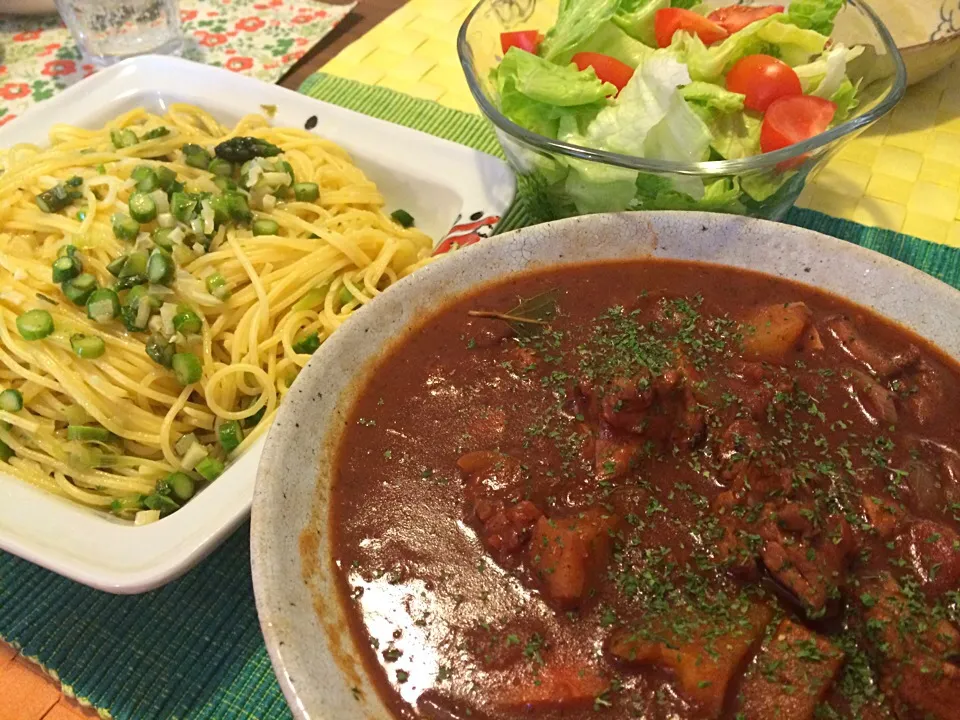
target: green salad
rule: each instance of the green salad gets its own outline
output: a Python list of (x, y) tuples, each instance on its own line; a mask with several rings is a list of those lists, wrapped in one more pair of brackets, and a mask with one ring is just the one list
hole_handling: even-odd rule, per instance
[[(781, 149), (810, 138), (847, 119), (858, 104), (858, 84), (848, 76), (848, 63), (862, 54), (864, 47), (847, 48), (829, 37), (844, 0), (797, 0), (786, 7), (735, 5), (711, 11), (688, 0), (561, 0), (556, 24), (542, 35), (536, 28), (501, 34), (503, 58), (492, 74), (500, 111), (511, 121), (535, 133), (573, 145), (642, 158), (689, 163), (713, 160), (735, 160)], [(646, 209), (694, 209), (743, 213), (768, 200), (799, 171), (803, 158), (737, 176), (659, 175), (558, 155), (550, 158), (530, 153), (529, 164), (580, 213)]]

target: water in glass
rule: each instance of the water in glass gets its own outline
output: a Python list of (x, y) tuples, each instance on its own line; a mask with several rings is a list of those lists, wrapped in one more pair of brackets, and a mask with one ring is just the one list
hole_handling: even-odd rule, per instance
[(131, 56), (149, 53), (168, 54), (179, 54), (183, 42), (180, 30), (178, 0), (56, 0), (57, 9), (76, 40), (86, 58), (94, 64), (102, 67)]

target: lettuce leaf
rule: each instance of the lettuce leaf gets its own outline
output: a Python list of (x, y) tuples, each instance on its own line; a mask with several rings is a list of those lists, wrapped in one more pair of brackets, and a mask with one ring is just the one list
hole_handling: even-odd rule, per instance
[(805, 94), (813, 94), (824, 98), (828, 98), (837, 91), (846, 75), (847, 63), (859, 57), (864, 51), (863, 45), (847, 49), (842, 43), (837, 43), (827, 50), (818, 58), (808, 63), (793, 68), (800, 79), (802, 88)]
[(535, 101), (561, 107), (570, 107), (598, 102), (618, 92), (614, 85), (600, 81), (592, 67), (580, 72), (574, 65), (558, 66), (513, 46), (508, 53), (500, 67), (499, 75), (504, 73), (504, 67), (508, 74), (512, 74), (517, 91)]
[(673, 8), (692, 9), (701, 4), (699, 0), (621, 0), (617, 12), (611, 20), (628, 34), (651, 48), (657, 48), (655, 33), (655, 15), (659, 9)]
[(747, 174), (740, 177), (740, 182), (742, 189), (752, 200), (762, 203), (777, 193), (788, 180), (797, 173), (789, 172), (784, 173), (775, 169), (757, 173)]
[[(586, 142), (591, 147), (639, 157), (681, 160), (704, 154), (709, 142), (709, 133), (705, 125), (687, 105), (678, 91), (678, 87), (690, 84), (690, 78), (685, 66), (664, 52), (657, 52), (640, 68), (620, 93), (616, 102), (603, 109), (586, 129)], [(676, 129), (665, 128), (647, 143), (652, 130), (660, 123), (667, 125), (676, 124)], [(683, 145), (681, 156), (672, 156), (677, 144)], [(679, 136), (671, 140), (670, 135)]]
[(718, 44), (708, 47), (695, 35), (688, 33), (676, 33), (668, 50), (687, 65), (692, 79), (717, 83), (735, 62), (748, 55), (762, 53), (776, 55), (792, 66), (806, 62), (811, 56), (822, 53), (828, 38), (811, 30), (802, 29), (784, 22), (785, 15), (777, 14), (753, 23), (730, 36)]
[(748, 157), (760, 154), (760, 146), (759, 142), (762, 120), (759, 115), (749, 112), (717, 114), (708, 125), (712, 135), (711, 147), (721, 158), (729, 160)]
[(789, 22), (801, 28), (813, 30), (823, 35), (829, 36), (832, 32), (836, 17), (843, 6), (845, 0), (793, 0), (789, 5), (787, 12)]
[(556, 23), (546, 34), (539, 51), (542, 57), (553, 62), (566, 63), (595, 32), (612, 18), (621, 0), (560, 0)]
[[(704, 121), (691, 109), (680, 93), (675, 91), (669, 101), (664, 118), (650, 129), (644, 144), (644, 157), (649, 158), (686, 162), (700, 162), (707, 158), (712, 136)], [(692, 179), (679, 176), (676, 181)]]
[(843, 122), (848, 119), (852, 112), (859, 104), (857, 96), (858, 87), (847, 78), (845, 76), (839, 87), (829, 98), (833, 102), (838, 106), (833, 121), (834, 125)]
[(698, 81), (694, 81), (680, 89), (682, 97), (692, 105), (720, 113), (730, 113), (742, 111), (744, 107), (745, 96), (741, 94), (732, 92), (716, 84)]
[(655, 35), (654, 20), (657, 10), (671, 7), (671, 0), (621, 0), (619, 9), (611, 20), (632, 37), (651, 47), (657, 47)]
[(495, 81), (500, 97), (500, 108), (506, 117), (525, 128), (549, 137), (557, 137), (560, 119), (567, 115), (584, 115), (593, 118), (606, 104), (606, 98), (616, 94), (617, 87), (599, 80), (592, 68), (580, 72), (574, 65), (562, 66), (555, 65), (512, 46), (495, 72)]
[[(657, 52), (637, 70), (633, 77), (620, 93), (616, 102), (603, 109), (587, 127), (583, 135), (573, 132), (564, 132), (560, 139), (579, 145), (637, 157), (684, 161), (698, 161), (706, 158), (711, 138), (708, 128), (683, 98), (677, 87), (689, 84), (690, 79), (685, 67), (667, 53)], [(566, 181), (566, 190), (580, 212), (616, 211), (626, 209), (636, 193), (637, 171), (570, 159), (571, 172)], [(677, 175), (668, 179), (673, 191), (682, 193), (696, 201), (704, 196), (703, 182), (695, 177)], [(572, 123), (564, 121), (564, 131), (572, 127)]]
[(704, 195), (698, 202), (695, 209), (741, 214), (746, 211), (740, 200), (740, 190), (739, 183), (736, 178), (722, 178), (706, 184)]
[(740, 188), (736, 179), (722, 178), (706, 184), (699, 198), (676, 190), (672, 179), (647, 173), (640, 173), (637, 179), (635, 197), (628, 207), (632, 210), (698, 210), (742, 214), (747, 211), (740, 199)]
[(822, 53), (830, 36), (810, 30), (798, 28), (792, 24), (779, 21), (777, 15), (760, 22), (761, 26), (757, 31), (759, 38), (774, 48), (779, 59), (792, 66), (807, 62), (812, 56)]
[(565, 53), (557, 57), (554, 62), (562, 63), (569, 62), (573, 55), (580, 52), (595, 52), (611, 56), (635, 69), (641, 65), (653, 54), (654, 49), (629, 35), (622, 29), (612, 22), (605, 22), (596, 31), (569, 53)]
[[(574, 204), (579, 213), (615, 212), (624, 211), (635, 193), (636, 171), (611, 165), (582, 160), (566, 156), (563, 160), (569, 169), (564, 186), (565, 193)], [(582, 133), (581, 124), (568, 117), (561, 120), (558, 137), (561, 141), (578, 146), (589, 147), (590, 143)]]
[(563, 187), (579, 213), (619, 212), (627, 209), (636, 193), (636, 183), (637, 171), (610, 165), (571, 158), (567, 158), (571, 170)]
[(746, 209), (741, 199), (741, 189), (736, 179), (723, 178), (705, 183), (697, 178), (689, 178), (688, 188), (694, 189), (693, 195), (678, 188), (676, 178), (647, 173), (630, 172), (625, 169), (574, 160), (571, 164), (572, 171), (563, 188), (580, 213), (615, 212), (626, 210), (696, 210), (744, 214)]
[(710, 148), (723, 159), (738, 159), (760, 154), (759, 140), (762, 117), (755, 113), (744, 108), (745, 96), (731, 92), (715, 84), (695, 81), (679, 91), (691, 106), (706, 123), (711, 136)]

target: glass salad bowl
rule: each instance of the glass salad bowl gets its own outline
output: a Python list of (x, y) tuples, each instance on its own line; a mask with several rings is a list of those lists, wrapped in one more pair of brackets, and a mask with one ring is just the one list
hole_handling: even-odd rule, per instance
[[(848, 104), (843, 117), (838, 114), (826, 130), (795, 144), (762, 154), (758, 148), (762, 115), (744, 111), (732, 114), (724, 122), (740, 127), (720, 146), (715, 133), (711, 145), (696, 159), (661, 159), (596, 148), (583, 141), (592, 119), (567, 121), (567, 131), (561, 118), (557, 137), (536, 132), (509, 119), (503, 109), (496, 71), (505, 54), (501, 46), (501, 33), (538, 29), (543, 34), (557, 22), (558, 6), (581, 5), (590, 7), (584, 0), (482, 0), (465, 19), (458, 36), (458, 52), (468, 85), (483, 113), (491, 122), (509, 162), (528, 187), (535, 209), (545, 220), (597, 212), (686, 209), (737, 213), (766, 219), (781, 219), (795, 202), (810, 174), (817, 172), (841, 145), (888, 113), (904, 95), (907, 80), (903, 61), (887, 28), (862, 0), (848, 0), (837, 15), (824, 50), (789, 65), (808, 64), (827, 57), (831, 48), (863, 48), (846, 54), (845, 74), (855, 90), (856, 103)], [(732, 137), (754, 137), (755, 150), (731, 150), (721, 154), (716, 147), (726, 150)], [(683, 132), (665, 115), (674, 146), (683, 155)], [(731, 0), (706, 2), (706, 11), (730, 5)], [(592, 36), (594, 46), (586, 49), (604, 52), (603, 43)], [(769, 5), (769, 2), (747, 0), (740, 5)], [(778, 53), (776, 46), (752, 52)], [(648, 0), (651, 3), (668, 6), (668, 0)], [(556, 116), (545, 121), (557, 129)], [(566, 108), (550, 108), (562, 116)], [(817, 0), (793, 5), (817, 5)], [(713, 80), (723, 88), (724, 78)], [(649, 60), (641, 61), (637, 74)]]

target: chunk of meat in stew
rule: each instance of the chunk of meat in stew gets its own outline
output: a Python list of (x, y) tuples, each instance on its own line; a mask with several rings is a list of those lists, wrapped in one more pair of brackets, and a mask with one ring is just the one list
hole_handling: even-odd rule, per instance
[(886, 540), (896, 534), (904, 521), (904, 512), (901, 506), (888, 496), (878, 495), (866, 495), (861, 498), (862, 507), (870, 527), (876, 532), (879, 537)]
[(894, 382), (895, 386), (901, 393), (903, 397), (902, 403), (906, 412), (912, 416), (921, 427), (930, 427), (942, 413), (942, 400), (945, 390), (943, 375), (935, 370), (932, 362), (922, 359), (912, 366), (910, 370)]
[(907, 466), (908, 473), (905, 480), (906, 501), (914, 513), (920, 516), (935, 517), (949, 517), (953, 514), (945, 511), (951, 507), (960, 508), (960, 453), (951, 445), (941, 442), (925, 439), (908, 438), (906, 445), (913, 460)]
[(903, 664), (887, 685), (893, 687), (894, 708), (897, 715), (902, 720), (955, 720), (960, 706), (960, 667), (950, 662), (938, 663), (918, 660), (910, 663)]
[(720, 538), (713, 555), (720, 565), (737, 574), (746, 573), (749, 579), (755, 579), (759, 576), (751, 570), (759, 561), (759, 553), (762, 546), (762, 539), (757, 532), (760, 522), (767, 517), (767, 499), (781, 497), (789, 492), (792, 482), (792, 473), (787, 470), (779, 470), (767, 463), (744, 463), (736, 465), (737, 471), (730, 488), (716, 496), (711, 510), (719, 521)]
[(758, 425), (755, 421), (745, 418), (738, 418), (733, 421), (725, 428), (720, 436), (717, 451), (719, 458), (724, 464), (722, 477), (726, 481), (731, 481), (747, 468), (745, 463), (755, 459), (764, 446), (763, 439)]
[(742, 419), (743, 413), (739, 411), (741, 406), (748, 411), (751, 418), (758, 423), (765, 423), (768, 419), (768, 413), (776, 398), (792, 393), (796, 380), (778, 366), (736, 358), (731, 360), (725, 368), (725, 381), (723, 386), (708, 387), (699, 394), (711, 405), (724, 404), (729, 397), (736, 397), (740, 403), (732, 408), (736, 411), (735, 419)]
[(758, 556), (760, 537), (748, 532), (745, 520), (741, 517), (744, 506), (739, 503), (736, 492), (731, 489), (718, 495), (713, 504), (713, 510), (719, 518), (719, 529), (720, 535), (714, 548), (714, 557), (719, 565), (736, 577), (749, 581), (757, 580), (760, 575)]
[(829, 691), (843, 664), (844, 653), (826, 639), (788, 619), (784, 619), (777, 627), (773, 635), (756, 656), (742, 687), (739, 705), (743, 720), (767, 720), (775, 718), (794, 720), (813, 720), (817, 706)]
[(916, 459), (909, 463), (905, 469), (907, 473), (903, 481), (901, 491), (898, 495), (903, 498), (903, 503), (914, 515), (935, 517), (941, 513), (947, 501), (943, 483), (933, 464), (920, 459)]
[(643, 444), (640, 438), (623, 432), (619, 432), (605, 422), (600, 422), (595, 435), (592, 439), (593, 455), (592, 460), (596, 477), (608, 480), (624, 477), (636, 466), (642, 454)]
[(936, 598), (948, 591), (960, 589), (960, 534), (941, 524), (928, 520), (919, 520), (910, 524), (906, 531), (898, 539), (900, 555), (914, 571), (924, 589), (931, 597)]
[(891, 426), (898, 421), (898, 414), (894, 394), (887, 388), (866, 373), (856, 369), (848, 370), (849, 388), (850, 395), (858, 404), (865, 416), (875, 425)]
[(913, 594), (909, 594), (888, 574), (864, 587), (860, 600), (866, 607), (867, 630), (880, 668), (880, 686), (891, 699), (894, 712), (900, 720), (955, 720), (960, 702), (960, 672), (952, 660), (960, 653), (960, 633), (946, 620), (935, 616)]
[(850, 369), (854, 385), (865, 406), (875, 417), (896, 420), (898, 416), (895, 411), (897, 405), (921, 426), (929, 426), (939, 414), (944, 390), (944, 375), (933, 360), (921, 356), (921, 350), (914, 343), (893, 351), (882, 349), (864, 336), (853, 320), (845, 316), (834, 316), (824, 322), (827, 333), (849, 357), (858, 361), (876, 380), (872, 383)]
[(850, 317), (843, 315), (837, 315), (824, 320), (824, 326), (828, 334), (849, 357), (859, 362), (870, 372), (879, 378), (886, 379), (898, 376), (906, 369), (912, 367), (920, 358), (920, 349), (911, 344), (901, 351), (890, 351), (878, 346), (865, 336)]
[(488, 551), (501, 561), (522, 548), (528, 539), (535, 523), (542, 514), (538, 507), (525, 498), (528, 488), (527, 478), (519, 462), (515, 458), (494, 451), (475, 451), (459, 457), (457, 464), (466, 481), (464, 496), (466, 500), (468, 520), (478, 526), (481, 540)]
[(758, 578), (757, 565), (758, 559), (788, 595), (815, 617), (827, 611), (828, 601), (838, 598), (844, 582), (847, 562), (854, 548), (852, 531), (846, 519), (838, 513), (826, 513), (811, 500), (785, 496), (793, 492), (793, 474), (788, 471), (774, 472), (755, 466), (744, 469), (731, 489), (717, 496), (712, 509), (718, 516), (721, 535), (713, 553), (719, 563), (735, 575), (748, 580)]
[(763, 563), (779, 584), (797, 598), (807, 611), (816, 617), (826, 612), (828, 600), (839, 598), (840, 589), (845, 581), (846, 564), (853, 548), (851, 530), (845, 518), (839, 515), (831, 515), (826, 518), (822, 527), (815, 526), (806, 512), (810, 507), (796, 503), (784, 502), (775, 507), (772, 513), (759, 527), (758, 532), (763, 541), (760, 550), (760, 556)]
[(596, 465), (597, 475), (620, 476), (628, 470), (631, 460), (635, 459), (640, 448), (651, 444), (658, 452), (675, 447), (689, 449), (699, 444), (705, 436), (706, 420), (691, 387), (693, 371), (682, 364), (679, 369), (670, 369), (656, 376), (646, 372), (630, 377), (615, 376), (609, 382), (600, 384), (585, 380), (580, 383), (579, 391), (586, 399), (589, 417), (596, 419), (598, 430)]

